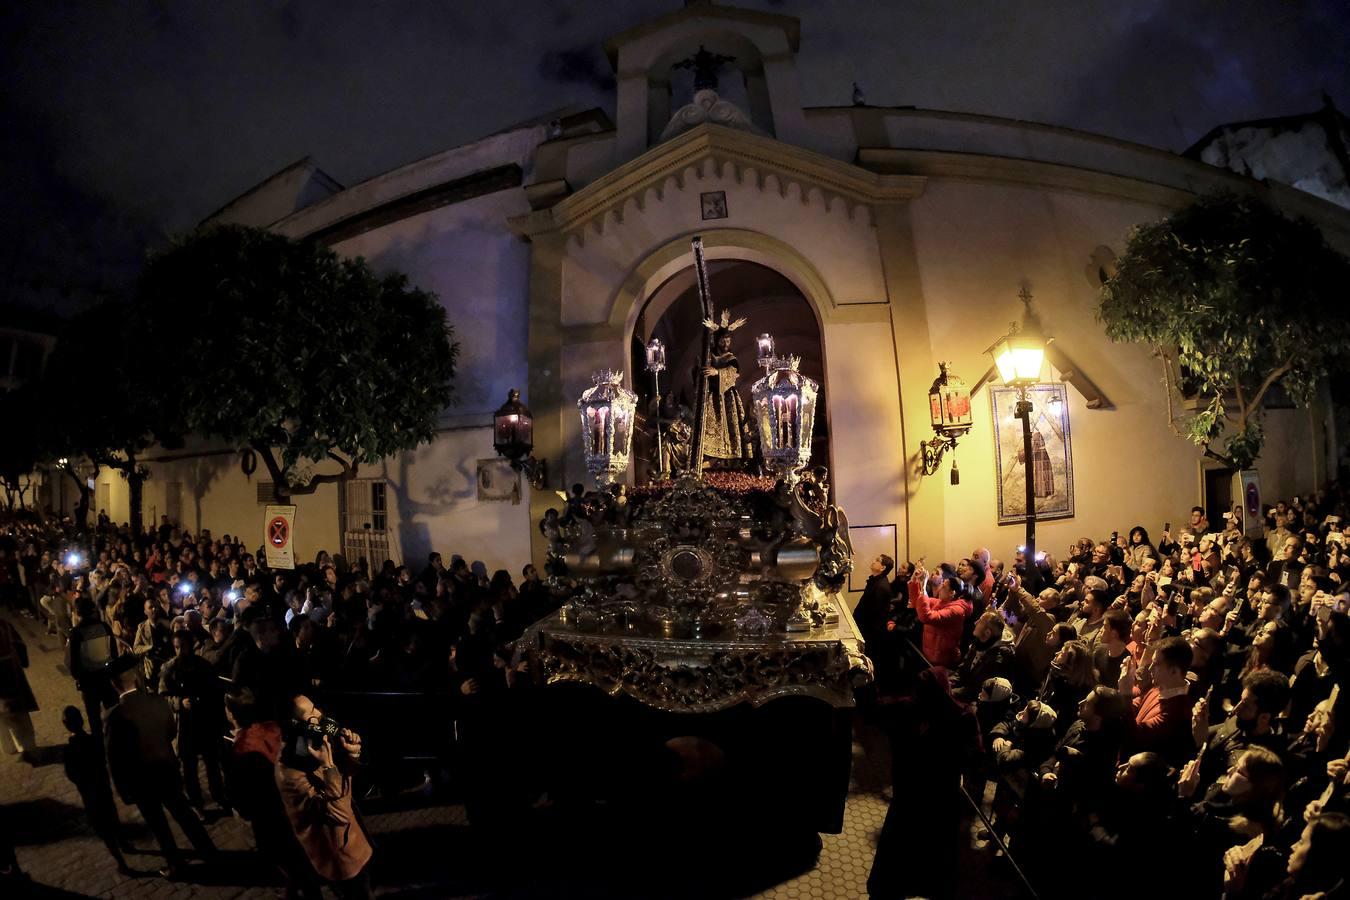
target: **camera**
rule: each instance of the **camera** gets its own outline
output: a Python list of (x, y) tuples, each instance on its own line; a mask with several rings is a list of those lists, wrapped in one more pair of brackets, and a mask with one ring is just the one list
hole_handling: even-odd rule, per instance
[(225, 597), (226, 601), (232, 604), (236, 602), (239, 598), (239, 594), (237, 590), (231, 589), (225, 592)]
[(81, 566), (82, 562), (82, 558), (80, 553), (76, 551), (71, 551), (66, 554), (64, 561), (66, 566), (73, 569)]
[(327, 737), (335, 740), (342, 727), (334, 718), (324, 716), (315, 721), (305, 721), (304, 726), (307, 734), (317, 740)]
[(184, 594), (190, 593), (192, 590), (192, 583), (189, 581), (183, 581), (178, 583), (177, 588), (178, 592)]

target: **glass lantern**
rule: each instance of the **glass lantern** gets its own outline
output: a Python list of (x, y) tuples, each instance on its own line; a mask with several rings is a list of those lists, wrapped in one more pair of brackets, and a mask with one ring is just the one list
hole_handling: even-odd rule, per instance
[(646, 356), (646, 371), (655, 374), (666, 370), (666, 350), (662, 341), (654, 337), (646, 346), (645, 350)]
[(800, 357), (774, 358), (767, 375), (752, 386), (752, 397), (760, 434), (761, 450), (764, 460), (780, 472), (785, 481), (791, 484), (796, 481), (797, 471), (810, 461), (818, 385), (799, 371)]
[(941, 436), (963, 436), (974, 425), (970, 394), (965, 382), (949, 370), (949, 363), (939, 363), (940, 373), (929, 390), (930, 418), (934, 431)]
[(510, 389), (506, 403), (494, 413), (494, 448), (498, 454), (514, 462), (518, 462), (531, 454), (533, 447), (533, 428), (532, 415), (529, 410), (520, 400), (520, 392), (516, 389)]
[(765, 368), (767, 376), (775, 351), (775, 344), (774, 339), (771, 334), (765, 333), (758, 336), (756, 340), (757, 352), (757, 360), (759, 365)]
[(636, 394), (622, 386), (623, 373), (607, 370), (593, 375), (594, 386), (585, 391), (577, 403), (581, 418), (583, 456), (588, 470), (594, 478), (598, 487), (605, 488), (626, 472), (629, 464), (636, 400)]
[(1030, 325), (1019, 328), (1015, 323), (1009, 333), (1000, 339), (988, 351), (993, 358), (1000, 376), (1006, 385), (1024, 387), (1038, 382), (1045, 352), (1045, 339)]

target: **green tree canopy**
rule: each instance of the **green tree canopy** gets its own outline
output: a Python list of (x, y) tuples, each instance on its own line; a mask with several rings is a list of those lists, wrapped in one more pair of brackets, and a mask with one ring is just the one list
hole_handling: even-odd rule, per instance
[(170, 418), (183, 432), (207, 435), (253, 448), (261, 456), (281, 496), (313, 492), (321, 484), (353, 477), (360, 466), (415, 447), (433, 437), (440, 413), (450, 403), (458, 348), (436, 295), (411, 287), (403, 274), (376, 275), (363, 259), (345, 259), (315, 242), (293, 240), (264, 230), (237, 226), (215, 226), (193, 233), (151, 259), (138, 287), (133, 317), (142, 340), (156, 352), (162, 380), (162, 400), (171, 406)]
[[(1170, 422), (1206, 452), (1238, 468), (1248, 468), (1259, 455), (1263, 443), (1262, 402), (1277, 384), (1301, 407), (1310, 403), (1319, 384), (1350, 350), (1350, 311), (1345, 300), (1350, 279), (1350, 261), (1329, 246), (1317, 226), (1306, 220), (1292, 220), (1254, 198), (1223, 194), (1203, 197), (1164, 220), (1134, 229), (1115, 273), (1102, 287), (1098, 315), (1112, 341), (1151, 343), (1162, 361)], [(1173, 401), (1184, 380), (1197, 403), (1189, 415), (1178, 415)], [(1211, 445), (1222, 437), (1225, 454), (1216, 453)]]

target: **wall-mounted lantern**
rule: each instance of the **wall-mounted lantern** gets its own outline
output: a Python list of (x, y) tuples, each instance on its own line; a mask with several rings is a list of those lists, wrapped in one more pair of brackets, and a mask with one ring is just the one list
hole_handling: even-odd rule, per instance
[(529, 410), (520, 400), (520, 391), (514, 388), (509, 391), (507, 400), (493, 415), (494, 435), (493, 446), (497, 453), (509, 461), (513, 469), (524, 472), (529, 484), (536, 490), (544, 489), (547, 478), (546, 460), (537, 460), (532, 456), (533, 444), (533, 418)]
[[(964, 436), (974, 424), (969, 390), (963, 380), (950, 371), (948, 363), (939, 363), (940, 372), (929, 390), (930, 420), (936, 436), (922, 445), (924, 475), (932, 475), (939, 469), (944, 454), (949, 450), (954, 451), (959, 438)], [(959, 471), (953, 459), (951, 478), (952, 485), (959, 484)]]

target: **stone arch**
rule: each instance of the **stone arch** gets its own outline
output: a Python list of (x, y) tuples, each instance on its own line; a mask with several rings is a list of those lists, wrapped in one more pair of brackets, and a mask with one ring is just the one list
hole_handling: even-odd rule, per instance
[(636, 320), (647, 297), (676, 273), (691, 264), (690, 242), (695, 235), (702, 236), (707, 260), (738, 259), (763, 265), (778, 272), (794, 284), (811, 306), (822, 329), (834, 317), (836, 303), (823, 278), (805, 256), (786, 242), (758, 231), (732, 228), (712, 228), (689, 232), (674, 237), (650, 252), (637, 263), (616, 291), (611, 303), (608, 323), (612, 333), (621, 335), (626, 345), (631, 339)]
[[(821, 369), (822, 395), (828, 394), (830, 363), (824, 337), (826, 325), (834, 316), (835, 305), (831, 294), (818, 272), (794, 247), (757, 231), (725, 228), (702, 230), (696, 233), (703, 238), (706, 259), (710, 262), (737, 261), (751, 263), (769, 270), (785, 279), (805, 303), (813, 315)], [(644, 373), (634, 370), (632, 348), (641, 313), (655, 294), (693, 266), (691, 243), (693, 232), (669, 240), (642, 259), (619, 288), (611, 305), (608, 332), (622, 338), (623, 362), (628, 384), (634, 386)], [(827, 436), (831, 434), (831, 406), (824, 402), (824, 411), (818, 419)], [(828, 436), (823, 450), (827, 459), (831, 454)]]

